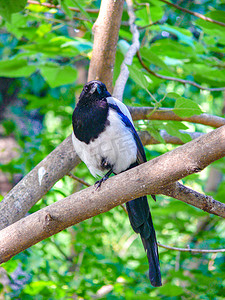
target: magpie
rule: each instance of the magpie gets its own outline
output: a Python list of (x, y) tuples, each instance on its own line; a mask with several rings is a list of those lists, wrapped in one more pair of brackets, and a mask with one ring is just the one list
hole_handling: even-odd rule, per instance
[[(146, 158), (143, 146), (134, 126), (130, 113), (126, 106), (120, 101), (112, 96), (107, 90), (105, 84), (97, 80), (94, 80), (89, 82), (84, 86), (72, 116), (72, 123), (73, 127), (72, 140), (76, 153), (87, 166), (89, 170), (94, 177), (101, 176), (102, 178), (96, 182), (97, 188), (113, 173), (118, 174), (134, 167), (142, 163), (146, 162)], [(156, 236), (149, 207), (146, 196), (145, 196), (126, 202), (126, 207), (131, 225), (134, 231), (140, 234), (145, 250), (146, 250), (149, 264), (149, 278), (152, 285), (157, 287), (162, 285)], [(151, 196), (155, 199), (155, 195)]]

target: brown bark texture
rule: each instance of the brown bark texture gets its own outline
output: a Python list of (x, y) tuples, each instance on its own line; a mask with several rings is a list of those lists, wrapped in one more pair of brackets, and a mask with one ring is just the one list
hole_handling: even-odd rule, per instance
[(80, 161), (73, 148), (70, 136), (66, 139), (53, 151), (30, 172), (10, 191), (0, 203), (0, 230), (5, 227), (15, 222), (25, 216), (25, 215), (29, 210), (41, 197), (45, 195), (56, 182), (76, 166)]
[[(225, 218), (225, 204), (219, 202), (209, 197), (204, 201), (204, 195), (200, 200), (200, 194), (190, 190), (187, 194), (187, 189), (181, 185), (174, 182), (186, 176), (200, 171), (216, 160), (225, 156), (225, 126), (223, 126), (169, 152), (130, 170), (108, 179), (98, 191), (93, 186), (72, 195), (32, 214), (7, 227), (1, 231), (0, 238), (0, 263), (5, 262), (15, 255), (42, 240), (72, 225), (99, 214), (107, 211), (118, 205), (147, 194), (156, 194), (163, 190), (163, 194), (175, 196), (180, 193), (183, 193), (183, 200), (188, 203), (190, 194), (192, 194), (192, 205), (209, 212)], [(176, 166), (176, 168), (171, 168), (171, 166)]]
[(154, 108), (150, 107), (129, 107), (130, 112), (134, 121), (137, 120), (163, 120), (182, 121), (186, 121), (210, 126), (218, 128), (219, 127), (225, 125), (225, 119), (221, 117), (216, 116), (203, 113), (204, 114), (198, 115), (194, 115), (190, 117), (180, 117), (173, 112), (173, 109), (169, 108), (160, 108), (153, 112)]
[(93, 27), (94, 39), (94, 43), (92, 57), (90, 64), (89, 72), (88, 77), (88, 81), (95, 80), (99, 80), (105, 83), (109, 91), (112, 92), (112, 88), (113, 74), (115, 59), (116, 50), (118, 38), (118, 33), (120, 26), (123, 9), (124, 0), (118, 0), (116, 1), (112, 0), (107, 1), (102, 1), (98, 17)]

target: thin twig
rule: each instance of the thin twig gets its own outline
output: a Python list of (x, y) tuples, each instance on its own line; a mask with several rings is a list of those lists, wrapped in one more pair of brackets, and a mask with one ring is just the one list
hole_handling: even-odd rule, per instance
[(50, 240), (51, 244), (55, 246), (55, 247), (62, 255), (66, 260), (72, 262), (72, 258), (66, 255), (59, 245), (58, 246), (57, 242), (55, 242), (51, 237)]
[(73, 175), (70, 171), (67, 175), (80, 183), (88, 187), (92, 186), (91, 185), (82, 179), (74, 175)]
[(162, 2), (166, 3), (168, 5), (175, 7), (177, 9), (187, 13), (204, 20), (221, 26), (225, 27), (225, 23), (215, 20), (205, 16), (206, 15), (199, 14), (201, 13), (191, 11), (185, 8), (183, 8), (177, 5), (172, 3), (165, 0), (159, 0)]
[(130, 30), (133, 36), (132, 39), (132, 44), (129, 48), (126, 54), (123, 62), (121, 66), (121, 70), (119, 75), (116, 81), (113, 93), (113, 96), (120, 100), (122, 100), (125, 87), (127, 81), (129, 76), (129, 71), (127, 65), (131, 65), (133, 60), (133, 58), (140, 47), (139, 36), (139, 32), (136, 25), (135, 24), (135, 18), (136, 20), (135, 13), (134, 13), (132, 0), (127, 0), (127, 5), (129, 18)]
[[(61, 6), (60, 5), (56, 5), (49, 3), (41, 3), (37, 1), (29, 0), (26, 2), (29, 4), (44, 6), (50, 8), (54, 8), (61, 9)], [(86, 12), (95, 14), (99, 13), (99, 9), (89, 9), (87, 8), (86, 10), (85, 8)], [(76, 12), (80, 12), (80, 9), (78, 8), (72, 7), (68, 7), (68, 9), (70, 9), (72, 11)]]
[(138, 26), (138, 29), (141, 30), (142, 30), (149, 27), (153, 26), (154, 25), (161, 24), (163, 23), (159, 23), (162, 21), (157, 21), (150, 23), (144, 26)]
[(126, 214), (128, 215), (127, 208), (126, 210), (125, 204), (122, 204), (120, 205)]
[(178, 251), (182, 252), (199, 253), (221, 253), (225, 252), (225, 249), (213, 249), (215, 250), (209, 249), (197, 249), (185, 248), (181, 248), (169, 246), (158, 243), (157, 244), (158, 246), (166, 249)]
[(219, 88), (210, 88), (204, 87), (200, 85), (193, 81), (187, 80), (182, 79), (168, 76), (165, 76), (154, 72), (147, 66), (145, 64), (142, 59), (141, 54), (140, 56), (140, 51), (137, 51), (137, 56), (139, 60), (139, 61), (145, 70), (154, 76), (158, 78), (166, 80), (175, 81), (179, 82), (183, 84), (189, 84), (203, 90), (214, 91), (221, 91), (225, 90), (225, 87)]

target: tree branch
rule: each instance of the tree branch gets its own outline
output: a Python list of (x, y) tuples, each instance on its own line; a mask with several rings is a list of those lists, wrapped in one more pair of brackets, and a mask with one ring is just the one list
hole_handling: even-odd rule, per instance
[[(141, 140), (144, 146), (145, 145), (160, 144), (160, 142), (152, 137), (150, 133), (147, 131), (139, 131), (138, 133)], [(161, 130), (160, 133), (161, 137), (164, 139), (165, 143), (169, 144), (180, 145), (184, 144), (179, 138), (169, 135), (165, 130)], [(194, 139), (203, 135), (203, 133), (197, 132), (187, 132), (180, 130), (180, 132), (190, 135), (191, 138)]]
[[(64, 176), (77, 165), (80, 161), (73, 148), (70, 136), (63, 142), (28, 174), (12, 189), (0, 203), (0, 229), (1, 229), (15, 222), (25, 216), (25, 215), (29, 210), (58, 180)], [(114, 64), (117, 39), (123, 7), (123, 0), (115, 1), (109, 0), (107, 1), (102, 1), (101, 14), (97, 21), (101, 23), (101, 28), (98, 27), (95, 36), (93, 54), (89, 70), (89, 80), (104, 77), (108, 82), (104, 80), (109, 87), (112, 83), (112, 72)], [(27, 1), (31, 4), (41, 5), (36, 1)], [(48, 3), (44, 3), (45, 6), (50, 7), (56, 7), (53, 5)], [(99, 11), (88, 10), (89, 13), (95, 13)], [(41, 183), (39, 185), (38, 177), (40, 173)], [(71, 8), (71, 10), (77, 11), (77, 8)]]
[(195, 16), (196, 17), (200, 18), (211, 23), (212, 23), (225, 27), (225, 23), (212, 19), (208, 17), (206, 17), (206, 16), (196, 12), (191, 11), (185, 8), (183, 8), (177, 5), (172, 3), (165, 0), (159, 0), (162, 2), (166, 3), (167, 5), (175, 7), (177, 9), (187, 13)]
[(132, 44), (129, 48), (126, 54), (123, 62), (121, 65), (121, 70), (119, 75), (116, 81), (113, 93), (113, 96), (118, 99), (122, 101), (125, 87), (127, 81), (129, 76), (129, 71), (127, 65), (131, 65), (133, 60), (133, 58), (140, 47), (139, 36), (139, 32), (136, 25), (135, 26), (135, 21), (136, 17), (133, 8), (132, 0), (126, 0), (128, 9), (129, 21), (130, 26), (130, 30), (132, 34)]
[(145, 70), (154, 76), (161, 79), (173, 81), (179, 82), (185, 85), (185, 84), (189, 84), (203, 90), (207, 90), (212, 92), (215, 91), (221, 91), (225, 90), (225, 87), (217, 88), (210, 88), (204, 87), (193, 81), (187, 80), (182, 79), (168, 76), (166, 76), (153, 72), (143, 61), (139, 51), (137, 51), (137, 56), (139, 61)]
[(66, 139), (53, 151), (43, 160), (29, 173), (10, 191), (0, 203), (0, 229), (1, 229), (13, 223), (22, 218), (37, 201), (49, 191), (54, 184), (77, 165), (80, 161), (74, 150), (72, 145), (71, 136)]
[[(118, 205), (147, 194), (156, 194), (162, 191), (165, 194), (171, 193), (171, 182), (174, 182), (184, 177), (193, 173), (198, 172), (214, 161), (225, 156), (225, 126), (219, 128), (169, 152), (130, 170), (108, 179), (98, 191), (92, 186), (55, 203), (28, 216), (2, 230), (0, 236), (0, 262), (4, 262), (8, 260), (13, 256), (40, 241), (72, 225), (99, 214), (108, 211)], [(213, 213), (225, 218), (225, 204), (212, 200), (213, 206), (204, 205), (204, 210), (209, 209), (210, 213)], [(178, 187), (185, 195), (185, 191), (178, 183)], [(199, 201), (195, 201), (194, 206), (199, 207)], [(170, 187), (166, 188), (169, 184)]]
[(129, 107), (129, 110), (132, 116), (133, 120), (163, 120), (182, 121), (186, 121), (201, 124), (218, 128), (219, 127), (225, 125), (225, 119), (221, 117), (216, 116), (207, 114), (195, 115), (191, 117), (184, 117), (182, 118), (178, 116), (174, 113), (172, 108), (159, 108), (155, 111), (153, 107)]
[(82, 179), (74, 175), (73, 175), (70, 171), (67, 175), (73, 179), (84, 185), (88, 187), (92, 186), (91, 185)]
[(165, 249), (178, 251), (183, 252), (189, 252), (193, 254), (198, 253), (221, 253), (225, 252), (225, 249), (197, 249), (185, 248), (181, 248), (169, 246), (158, 243), (157, 243), (159, 247), (165, 248)]
[(173, 184), (167, 186), (165, 189), (161, 190), (161, 194), (174, 198), (181, 201), (198, 208), (209, 213), (217, 215), (221, 217), (225, 218), (225, 204), (222, 203), (213, 199), (213, 197), (206, 195), (204, 195), (187, 187), (183, 185), (178, 182), (174, 182)]
[(113, 71), (114, 67), (116, 50), (118, 38), (118, 34), (120, 26), (123, 9), (124, 0), (113, 1), (115, 0), (109, 0), (107, 1), (102, 1), (98, 17), (93, 27), (94, 37), (94, 43), (92, 57), (89, 70), (88, 77), (88, 81), (93, 80), (98, 80), (103, 81), (106, 85), (109, 91), (112, 92), (112, 87)]

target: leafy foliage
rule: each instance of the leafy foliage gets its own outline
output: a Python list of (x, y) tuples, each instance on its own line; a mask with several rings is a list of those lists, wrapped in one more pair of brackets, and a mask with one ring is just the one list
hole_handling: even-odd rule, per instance
[[(225, 263), (224, 254), (199, 254), (181, 253), (160, 248), (160, 259), (164, 286), (160, 288), (152, 288), (147, 277), (147, 260), (140, 240), (132, 231), (126, 214), (120, 206), (103, 215), (100, 215), (68, 229), (38, 244), (18, 255), (2, 266), (9, 279), (8, 283), (0, 284), (0, 291), (6, 299), (90, 299), (94, 297), (105, 299), (196, 299), (224, 299)], [(78, 95), (82, 89), (78, 79), (82, 72), (86, 72), (92, 49), (92, 38), (91, 33), (92, 21), (97, 18), (97, 13), (87, 13), (87, 8), (99, 8), (99, 1), (52, 0), (48, 3), (61, 5), (61, 9), (29, 4), (24, 8), (26, 0), (10, 1), (0, 2), (1, 25), (0, 36), (0, 74), (3, 80), (12, 80), (6, 95), (12, 96), (16, 90), (16, 102), (4, 103), (3, 86), (0, 87), (0, 107), (7, 105), (8, 113), (2, 123), (5, 136), (13, 134), (19, 146), (19, 156), (6, 165), (1, 165), (3, 172), (25, 176), (29, 171), (71, 133), (71, 117), (74, 106), (74, 94)], [(225, 86), (224, 27), (194, 17), (174, 9), (159, 0), (146, 0), (145, 5), (139, 0), (135, 2), (136, 23), (140, 32), (141, 46), (140, 53), (145, 64), (154, 72), (163, 75), (194, 81), (206, 87), (218, 87)], [(144, 71), (136, 56), (130, 69), (130, 78), (126, 87), (124, 100), (127, 105), (172, 108), (179, 117), (188, 117), (205, 112), (222, 116), (223, 102), (222, 92), (199, 91), (196, 87), (173, 81), (164, 81)], [(156, 203), (149, 199), (158, 240), (161, 244), (207, 249), (223, 247), (225, 225), (224, 221), (178, 201), (158, 195)], [(160, 135), (160, 130), (165, 130), (170, 134), (178, 137), (184, 142), (189, 142), (190, 136), (183, 131), (194, 131), (207, 132), (210, 128), (194, 124), (171, 121), (137, 121), (137, 128), (148, 130), (162, 144), (146, 147), (146, 156), (150, 159), (176, 147), (166, 144)], [(65, 176), (52, 188), (48, 194), (31, 209), (30, 213), (42, 208), (84, 187)], [(224, 22), (224, 1), (206, 1), (187, 1), (182, 4), (191, 10), (204, 14), (213, 19)], [(133, 39), (126, 24), (128, 17), (125, 11), (123, 17), (115, 63), (114, 82), (117, 77), (125, 54)], [(195, 174), (183, 179), (184, 183), (201, 192), (207, 189), (208, 169), (197, 175)], [(216, 162), (213, 167), (220, 171), (222, 177), (217, 190), (210, 192), (217, 200), (224, 202), (224, 170), (223, 162)], [(93, 185), (94, 181), (84, 164), (80, 164), (75, 170), (75, 174)], [(77, 6), (82, 11), (78, 14), (70, 10), (70, 6)]]

